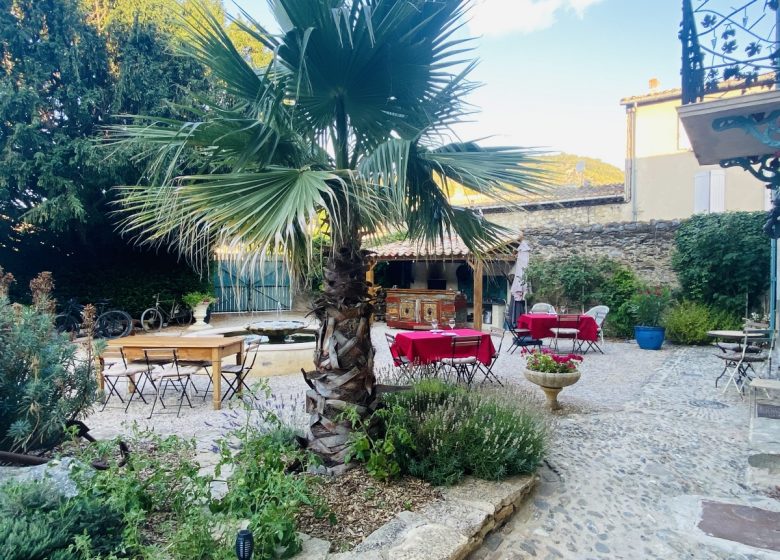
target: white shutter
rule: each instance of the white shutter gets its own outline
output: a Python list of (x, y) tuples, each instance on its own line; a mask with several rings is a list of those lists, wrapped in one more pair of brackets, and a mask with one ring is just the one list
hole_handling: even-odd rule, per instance
[(725, 170), (710, 170), (710, 192), (709, 211), (713, 213), (720, 213), (725, 212)]
[(694, 178), (694, 213), (708, 213), (710, 205), (710, 176), (709, 172), (698, 172)]

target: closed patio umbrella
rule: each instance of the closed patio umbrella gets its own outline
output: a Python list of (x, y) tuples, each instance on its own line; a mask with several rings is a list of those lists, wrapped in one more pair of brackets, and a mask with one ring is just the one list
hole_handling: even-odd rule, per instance
[(529, 292), (529, 289), (526, 276), (526, 271), (529, 263), (530, 245), (524, 240), (518, 245), (518, 254), (514, 272), (514, 278), (510, 290), (513, 302), (511, 308), (511, 323), (514, 324), (518, 315), (518, 307), (517, 302), (524, 301)]

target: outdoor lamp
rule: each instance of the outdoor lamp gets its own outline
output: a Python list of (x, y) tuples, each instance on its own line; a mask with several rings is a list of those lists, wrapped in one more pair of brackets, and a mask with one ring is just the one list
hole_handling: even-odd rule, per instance
[(237, 535), (235, 548), (238, 560), (251, 560), (254, 546), (254, 542), (252, 532), (248, 530), (240, 530)]

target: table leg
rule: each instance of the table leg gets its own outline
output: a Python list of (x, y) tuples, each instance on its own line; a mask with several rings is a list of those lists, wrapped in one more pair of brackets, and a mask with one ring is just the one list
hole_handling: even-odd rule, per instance
[(97, 361), (97, 377), (98, 387), (100, 391), (104, 391), (105, 387), (105, 382), (103, 374), (105, 366), (105, 361), (103, 357), (99, 357)]
[(221, 410), (221, 357), (218, 349), (214, 349), (212, 352), (212, 377), (213, 399), (213, 410)]
[[(242, 369), (238, 376), (237, 384), (237, 390), (236, 392), (239, 398), (242, 396), (242, 391), (244, 380), (246, 373)], [(236, 365), (242, 366), (244, 363), (244, 356), (243, 358), (244, 350), (243, 344), (241, 348), (236, 355)]]

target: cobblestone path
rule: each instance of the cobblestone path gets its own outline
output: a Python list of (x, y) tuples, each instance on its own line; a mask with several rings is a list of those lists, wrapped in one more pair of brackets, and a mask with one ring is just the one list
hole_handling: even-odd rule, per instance
[[(733, 389), (725, 395), (713, 385), (720, 368), (710, 349), (678, 347), (650, 353), (624, 343), (607, 343), (607, 356), (587, 356), (581, 382), (562, 391), (560, 399), (566, 409), (555, 418), (554, 437), (546, 465), (540, 470), (541, 482), (523, 510), (470, 557), (474, 560), (565, 559), (748, 559), (780, 558), (780, 554), (763, 551), (707, 536), (697, 528), (701, 497), (780, 511), (780, 502), (753, 491), (744, 484), (748, 450), (749, 405)], [(507, 379), (517, 380), (505, 366)]]

